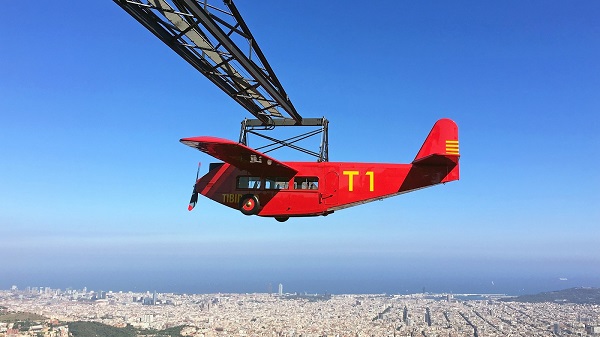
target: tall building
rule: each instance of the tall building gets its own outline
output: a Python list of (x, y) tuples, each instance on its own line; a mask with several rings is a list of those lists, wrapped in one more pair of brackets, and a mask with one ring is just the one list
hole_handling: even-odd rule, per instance
[(280, 282), (278, 290), (278, 293), (281, 297), (283, 294), (283, 286)]
[(431, 315), (430, 308), (428, 307), (426, 307), (425, 322), (428, 326), (430, 326), (432, 325), (431, 320)]

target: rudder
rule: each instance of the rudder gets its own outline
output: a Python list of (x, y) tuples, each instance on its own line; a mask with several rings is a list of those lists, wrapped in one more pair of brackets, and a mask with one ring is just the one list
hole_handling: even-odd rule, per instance
[(452, 165), (458, 165), (458, 161), (460, 156), (459, 151), (458, 132), (458, 128), (455, 122), (450, 119), (445, 118), (437, 121), (430, 132), (418, 153), (412, 163), (415, 165), (441, 165), (445, 166)]

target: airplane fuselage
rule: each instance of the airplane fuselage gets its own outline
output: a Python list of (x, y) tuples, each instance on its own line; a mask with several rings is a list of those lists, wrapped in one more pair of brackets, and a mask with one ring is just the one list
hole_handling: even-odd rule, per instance
[(422, 166), (410, 164), (354, 163), (338, 162), (283, 162), (286, 165), (298, 171), (294, 177), (263, 176), (252, 174), (227, 163), (212, 164), (210, 171), (196, 182), (196, 192), (226, 206), (236, 209), (241, 209), (246, 198), (255, 196), (257, 204), (250, 214), (284, 219), (288, 217), (327, 215), (337, 210), (401, 194), (425, 187), (456, 180), (459, 178), (458, 164), (448, 161), (448, 165)]
[(220, 138), (202, 136), (181, 139), (181, 142), (223, 161), (223, 163), (211, 164), (209, 172), (197, 180), (188, 210), (194, 208), (199, 193), (226, 206), (236, 209), (247, 215), (255, 215), (275, 218), (280, 221), (284, 221), (291, 217), (327, 215), (338, 210), (389, 197), (419, 189), (459, 179), (459, 164), (458, 129), (455, 123), (449, 119), (440, 119), (434, 125), (414, 160), (408, 164), (397, 164), (342, 162), (281, 162), (265, 154), (250, 148), (243, 144)]

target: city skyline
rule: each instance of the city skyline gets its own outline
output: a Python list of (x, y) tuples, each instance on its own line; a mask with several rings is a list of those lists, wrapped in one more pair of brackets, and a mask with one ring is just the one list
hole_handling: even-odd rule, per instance
[[(600, 63), (600, 2), (588, 0), (570, 4), (538, 0), (491, 3), (383, 2), (366, 5), (344, 2), (240, 2), (236, 4), (296, 108), (305, 116), (329, 118), (330, 161), (411, 162), (436, 119), (448, 117), (459, 125), (462, 180), (340, 211), (325, 217), (292, 219), (283, 224), (266, 218), (248, 217), (202, 198), (193, 213), (186, 210), (199, 160), (204, 174), (213, 159), (178, 143), (179, 138), (205, 135), (237, 140), (241, 119), (251, 116), (120, 8), (109, 0), (96, 2), (42, 2), (23, 7), (17, 2), (7, 2), (0, 13), (0, 111), (0, 251), (4, 271), (0, 277), (0, 288), (28, 284), (43, 284), (53, 287), (135, 288), (192, 292), (264, 291), (269, 283), (297, 291), (341, 293), (415, 293), (424, 287), (432, 291), (525, 293), (581, 286), (600, 286), (598, 238), (600, 234), (600, 179), (597, 173), (600, 145)], [(294, 154), (273, 152), (274, 159), (303, 160)]]
[[(422, 294), (410, 295), (333, 295), (326, 298), (284, 297), (271, 294), (211, 294), (199, 295), (177, 294), (159, 294), (158, 305), (143, 305), (136, 293), (109, 293), (106, 299), (90, 301), (89, 295), (75, 292), (57, 293), (28, 293), (0, 290), (0, 304), (10, 312), (33, 313), (47, 317), (42, 324), (31, 328), (33, 335), (44, 330), (52, 337), (51, 329), (71, 330), (71, 322), (94, 322), (114, 327), (159, 330), (175, 327), (185, 329), (187, 335), (194, 334), (207, 337), (226, 335), (246, 336), (250, 335), (307, 336), (311, 337), (333, 334), (360, 336), (381, 335), (386, 336), (398, 334), (404, 336), (419, 333), (424, 336), (436, 334), (459, 336), (503, 336), (517, 334), (532, 336), (547, 336), (564, 331), (569, 334), (579, 335), (596, 333), (600, 327), (600, 307), (595, 305), (564, 303), (520, 303), (491, 296), (481, 299), (456, 299), (450, 295), (428, 296)], [(13, 323), (0, 323), (0, 334), (14, 328)]]
[[(131, 294), (135, 295), (134, 302), (139, 302), (145, 305), (157, 305), (158, 296), (164, 294), (193, 295), (241, 294), (264, 294), (282, 296), (292, 299), (297, 298), (310, 298), (312, 297), (324, 299), (332, 295), (371, 295), (400, 296), (423, 295), (438, 297), (450, 301), (450, 299), (471, 300), (482, 300), (482, 298), (489, 298), (495, 300), (504, 298), (509, 299), (524, 297), (530, 299), (534, 296), (547, 296), (551, 294), (555, 296), (565, 296), (564, 303), (573, 303), (565, 297), (574, 296), (572, 292), (583, 291), (600, 291), (600, 288), (588, 287), (577, 287), (520, 296), (502, 293), (465, 293), (443, 292), (430, 292), (423, 288), (421, 292), (416, 292), (404, 294), (396, 293), (344, 293), (334, 294), (326, 292), (324, 293), (310, 293), (306, 291), (301, 292), (297, 291), (287, 292), (283, 292), (283, 285), (280, 283), (280, 288), (276, 291), (267, 287), (267, 291), (248, 292), (244, 293), (230, 292), (202, 293), (158, 292), (156, 290), (106, 289), (89, 289), (88, 287), (78, 288), (68, 287), (63, 289), (44, 286), (32, 286), (20, 287), (16, 285), (12, 285), (9, 289), (0, 289), (0, 291), (10, 292), (14, 294), (49, 295), (53, 296), (62, 295), (87, 296), (87, 299), (94, 301), (107, 299), (107, 295), (116, 294)], [(594, 301), (597, 296), (586, 293), (585, 300)]]

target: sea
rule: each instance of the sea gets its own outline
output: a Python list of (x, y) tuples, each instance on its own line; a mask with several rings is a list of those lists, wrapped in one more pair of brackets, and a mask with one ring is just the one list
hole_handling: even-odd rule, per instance
[(237, 275), (235, 271), (228, 273), (198, 273), (181, 271), (177, 273), (153, 271), (131, 273), (123, 272), (118, 274), (96, 271), (89, 273), (74, 273), (55, 275), (48, 273), (44, 275), (29, 274), (16, 278), (0, 277), (0, 289), (9, 289), (13, 286), (22, 289), (29, 287), (49, 287), (53, 289), (81, 289), (111, 291), (120, 291), (198, 294), (217, 293), (258, 293), (277, 292), (280, 283), (285, 293), (338, 294), (412, 294), (418, 293), (471, 294), (502, 294), (513, 296), (560, 290), (577, 287), (589, 287), (600, 288), (600, 277), (590, 276), (561, 277), (526, 275), (487, 276), (480, 273), (471, 276), (457, 275), (415, 275), (405, 274), (388, 275), (382, 274), (360, 275), (352, 275), (324, 273), (319, 274), (301, 273), (290, 275), (281, 274), (276, 276), (257, 274), (253, 277), (244, 272)]

